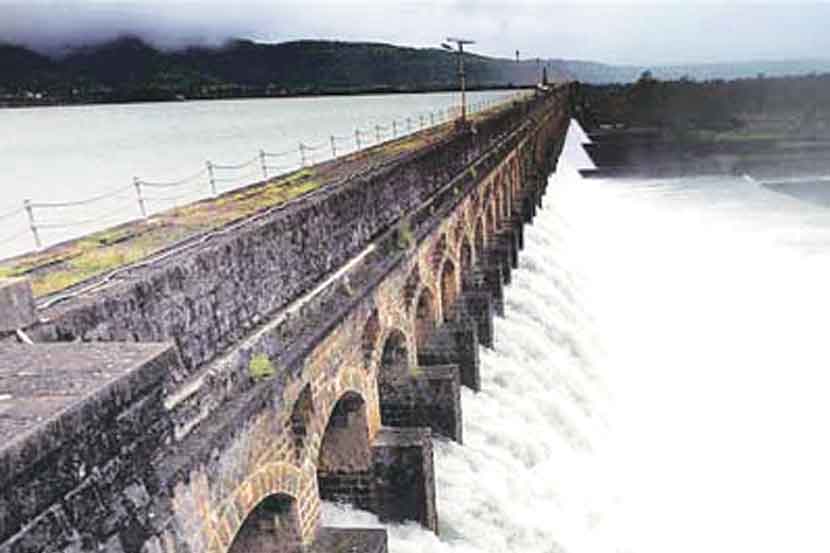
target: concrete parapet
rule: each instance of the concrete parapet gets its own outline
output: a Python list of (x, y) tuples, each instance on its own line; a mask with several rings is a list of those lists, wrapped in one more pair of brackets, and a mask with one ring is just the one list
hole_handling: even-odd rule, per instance
[(417, 376), (406, 378), (379, 382), (381, 420), (384, 425), (394, 427), (429, 427), (436, 434), (445, 436), (458, 442), (462, 442), (462, 418), (459, 369), (457, 365), (441, 365), (416, 368)]
[(304, 553), (388, 553), (388, 536), (385, 529), (350, 528), (340, 528), (324, 527), (319, 530), (317, 537), (311, 546)]
[(481, 389), (478, 349), (478, 341), (477, 320), (467, 312), (466, 302), (462, 299), (458, 304), (458, 320), (448, 322), (436, 329), (425, 346), (421, 347), (418, 352), (418, 362), (421, 366), (440, 365), (458, 365), (461, 384), (476, 391)]
[[(150, 482), (144, 480), (146, 465), (173, 431), (163, 402), (165, 376), (178, 368), (178, 356), (171, 344), (90, 343), (72, 344), (0, 345), (0, 490), (0, 551), (38, 551), (77, 547), (80, 551), (80, 535), (94, 550), (120, 531), (129, 532), (149, 501)], [(132, 504), (130, 512), (112, 506)]]
[(424, 527), (437, 533), (438, 521), (436, 505), (433, 451), (431, 433), (428, 428), (388, 428), (384, 427), (376, 435), (373, 450), (376, 502), (373, 509), (381, 520), (400, 522), (407, 520), (417, 521)]
[(25, 328), (37, 322), (36, 306), (29, 281), (24, 278), (0, 279), (0, 332), (8, 332)]

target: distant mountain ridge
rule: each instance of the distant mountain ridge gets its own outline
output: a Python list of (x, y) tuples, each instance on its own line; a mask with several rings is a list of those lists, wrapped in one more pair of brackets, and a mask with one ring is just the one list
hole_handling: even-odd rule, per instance
[(567, 60), (560, 60), (559, 69), (579, 81), (594, 84), (627, 83), (636, 81), (644, 71), (650, 71), (653, 77), (660, 80), (675, 80), (686, 78), (697, 81), (755, 78), (761, 74), (767, 77), (799, 76), (813, 73), (818, 74), (830, 73), (830, 59), (804, 59), (798, 60), (735, 62), (644, 66), (632, 65), (613, 65), (587, 61)]
[[(191, 47), (174, 51), (160, 50), (136, 37), (126, 36), (110, 42), (68, 50), (58, 57), (50, 57), (20, 46), (0, 44), (0, 105), (18, 105), (265, 96), (452, 90), (458, 87), (457, 54), (440, 49), (403, 47), (380, 43), (304, 40), (273, 44), (258, 43), (248, 40), (234, 40), (219, 48)], [(770, 77), (830, 72), (830, 60), (797, 60), (789, 62), (756, 62), (659, 66), (612, 65), (587, 61), (556, 59), (519, 61), (465, 53), (466, 82), (471, 89), (531, 86), (540, 81), (545, 69), (550, 80), (578, 80), (588, 83), (633, 82), (647, 69), (660, 80), (687, 78), (698, 80), (756, 77), (760, 72)]]
[[(304, 40), (275, 44), (266, 44), (237, 39), (220, 48), (192, 47), (177, 51), (161, 51), (135, 37), (124, 37), (111, 42), (72, 50), (61, 58), (51, 58), (18, 46), (0, 45), (0, 99), (35, 93), (47, 98), (58, 98), (62, 101), (118, 101), (136, 99), (201, 98), (276, 95), (446, 90), (458, 87), (457, 54), (439, 49), (421, 49), (401, 47), (386, 44)], [(535, 60), (522, 62), (465, 54), (465, 69), (469, 88), (485, 88), (535, 85), (540, 79), (541, 68)], [(565, 79), (564, 74), (551, 70), (550, 79)]]

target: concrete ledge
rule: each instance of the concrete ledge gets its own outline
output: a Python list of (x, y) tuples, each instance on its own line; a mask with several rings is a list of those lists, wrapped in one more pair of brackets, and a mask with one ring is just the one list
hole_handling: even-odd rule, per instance
[(29, 281), (24, 278), (10, 278), (8, 279), (0, 279), (0, 332), (8, 332), (28, 327), (37, 322), (36, 307)]
[(317, 537), (311, 546), (306, 549), (306, 553), (388, 553), (388, 536), (385, 529), (343, 528), (324, 527), (319, 530)]
[[(105, 528), (93, 503), (75, 502), (73, 496), (83, 497), (94, 486), (91, 482), (110, 474), (105, 467), (119, 466), (125, 469), (147, 462), (171, 433), (172, 426), (163, 405), (164, 384), (169, 373), (178, 367), (178, 354), (171, 344), (99, 343), (55, 343), (30, 345), (17, 344), (0, 346), (0, 486), (0, 543), (19, 532), (12, 542), (35, 544), (36, 548), (52, 544), (48, 533), (65, 526), (66, 508), (76, 509), (75, 526), (81, 531), (112, 533), (124, 520), (113, 516)], [(117, 500), (121, 487), (129, 484), (114, 478), (111, 495), (100, 499), (105, 502)]]
[(392, 427), (430, 427), (435, 434), (441, 435), (462, 443), (462, 416), (460, 392), (460, 378), (457, 364), (440, 366), (418, 367), (418, 376), (394, 381), (379, 382), (381, 419), (384, 425)]
[(443, 365), (458, 365), (461, 384), (476, 391), (481, 389), (478, 347), (477, 321), (467, 313), (466, 302), (462, 300), (458, 304), (459, 320), (445, 323), (434, 331), (426, 345), (418, 350), (418, 362), (420, 366)]
[(381, 520), (401, 522), (407, 520), (417, 521), (424, 527), (437, 533), (438, 523), (435, 494), (435, 484), (433, 454), (431, 435), (429, 428), (400, 428), (396, 429), (384, 427), (376, 435), (373, 447), (373, 457), (376, 482), (376, 500), (375, 511)]

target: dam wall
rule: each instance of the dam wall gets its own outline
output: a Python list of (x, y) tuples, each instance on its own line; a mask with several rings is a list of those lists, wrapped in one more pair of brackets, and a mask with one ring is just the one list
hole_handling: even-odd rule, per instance
[(276, 551), (325, 550), (383, 551), (385, 538), (375, 531), (346, 532), (322, 527), (320, 500), (347, 501), (389, 520), (414, 520), (438, 530), (431, 442), (433, 433), (463, 442), (460, 386), (479, 388), (477, 347), (492, 344), (492, 317), (504, 310), (502, 292), (522, 246), (522, 226), (532, 220), (563, 142), (570, 115), (569, 86), (565, 84), (462, 127), (445, 138), (253, 216), (229, 232), (205, 237), (150, 264), (128, 267), (113, 278), (38, 311), (36, 321), (21, 330), (35, 343), (22, 345), (9, 333), (0, 342), (0, 427), (7, 442), (0, 453), (0, 553), (97, 550), (150, 553), (242, 551), (265, 545)]

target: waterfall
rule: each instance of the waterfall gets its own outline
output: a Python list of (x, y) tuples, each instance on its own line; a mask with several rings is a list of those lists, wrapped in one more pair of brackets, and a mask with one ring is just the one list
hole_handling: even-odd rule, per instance
[[(830, 551), (824, 512), (830, 486), (830, 451), (822, 435), (829, 419), (826, 321), (830, 312), (830, 211), (736, 177), (635, 180), (582, 179), (576, 169), (586, 166), (580, 129), (571, 132), (539, 215), (526, 230), (526, 246), (506, 294), (506, 318), (496, 320), (495, 349), (481, 351), (482, 392), (463, 391), (465, 445), (436, 440), (435, 461), (440, 537), (411, 524), (388, 525), (391, 552), (535, 552), (608, 553)], [(377, 526), (377, 519), (367, 513), (327, 503), (323, 512), (326, 525)]]

